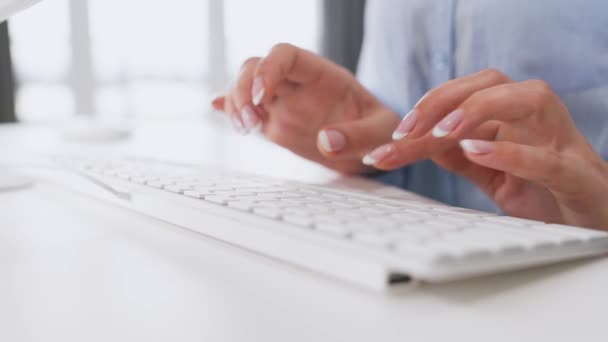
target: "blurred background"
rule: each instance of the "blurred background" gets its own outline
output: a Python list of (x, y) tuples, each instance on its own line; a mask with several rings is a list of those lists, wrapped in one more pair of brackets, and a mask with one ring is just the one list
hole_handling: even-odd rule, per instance
[(88, 115), (138, 121), (159, 118), (212, 117), (209, 106), (210, 97), (224, 91), (246, 57), (265, 54), (277, 42), (288, 42), (324, 55), (355, 71), (363, 30), (364, 0), (303, 0), (297, 1), (267, 0), (46, 0), (32, 8), (14, 17), (0, 27), (0, 121), (47, 122), (67, 120), (78, 115)]

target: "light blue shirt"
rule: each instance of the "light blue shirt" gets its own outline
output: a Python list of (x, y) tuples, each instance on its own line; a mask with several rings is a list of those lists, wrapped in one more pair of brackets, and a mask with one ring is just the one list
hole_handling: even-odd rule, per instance
[[(402, 115), (409, 112), (411, 108), (426, 91), (451, 79), (470, 74), (486, 68), (497, 68), (515, 80), (540, 79), (547, 81), (567, 105), (576, 124), (597, 151), (607, 160), (608, 154), (608, 1), (600, 0), (368, 0), (364, 43), (360, 60), (358, 76), (362, 83), (391, 108)], [(497, 211), (493, 203), (471, 183), (438, 167), (429, 161), (423, 161), (380, 177), (384, 181), (441, 201), (453, 205), (489, 211)]]

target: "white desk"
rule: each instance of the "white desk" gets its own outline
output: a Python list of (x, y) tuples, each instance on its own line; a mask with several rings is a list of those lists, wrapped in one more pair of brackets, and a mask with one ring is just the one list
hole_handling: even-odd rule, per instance
[[(63, 190), (50, 184), (40, 182), (27, 190), (11, 193), (0, 193), (0, 341), (12, 342), (25, 341), (282, 341), (604, 341), (608, 340), (608, 259), (576, 262), (437, 286), (427, 286), (400, 296), (370, 292), (299, 270), (262, 257), (250, 254), (177, 227)], [(141, 126), (129, 142), (89, 147), (193, 159), (215, 161), (224, 165), (247, 165), (257, 159), (252, 168), (259, 170), (273, 164), (272, 173), (316, 179), (331, 178), (333, 174), (252, 137), (237, 137), (200, 123), (191, 124)], [(54, 131), (40, 127), (0, 126), (0, 157), (23, 149), (61, 151), (81, 148), (72, 144), (63, 143)], [(178, 146), (191, 146), (185, 152)]]

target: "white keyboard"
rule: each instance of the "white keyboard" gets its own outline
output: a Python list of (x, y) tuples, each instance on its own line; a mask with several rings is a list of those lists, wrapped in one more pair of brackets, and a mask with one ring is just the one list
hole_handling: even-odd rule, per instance
[(62, 184), (94, 196), (255, 252), (350, 282), (379, 289), (413, 281), (438, 282), (600, 254), (608, 252), (608, 233), (598, 231), (513, 218), (465, 209), (405, 200), (394, 200), (353, 192), (201, 167), (186, 166), (143, 159), (99, 159), (76, 157), (53, 157), (53, 165), (77, 172), (94, 181), (97, 185), (74, 176), (56, 177)]

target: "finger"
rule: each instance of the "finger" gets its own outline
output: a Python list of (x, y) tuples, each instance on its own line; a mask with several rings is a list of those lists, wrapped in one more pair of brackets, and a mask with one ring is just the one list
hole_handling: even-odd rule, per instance
[(360, 158), (373, 148), (381, 144), (387, 143), (390, 139), (388, 133), (394, 128), (398, 121), (397, 116), (390, 112), (374, 114), (358, 119), (338, 123), (326, 126), (319, 131), (317, 138), (317, 146), (322, 155), (328, 158), (343, 159), (355, 157)]
[(254, 106), (262, 103), (273, 97), (279, 84), (285, 81), (296, 83), (307, 83), (317, 80), (326, 68), (332, 63), (313, 53), (296, 47), (289, 44), (282, 43), (274, 46), (266, 57), (259, 62), (254, 73), (254, 78), (251, 92)]
[(466, 178), (467, 179), (491, 197), (495, 193), (498, 186), (501, 185), (504, 180), (504, 172), (498, 171), (472, 162), (466, 158), (460, 146), (456, 145), (445, 151), (440, 158), (433, 158), (433, 161), (441, 167), (449, 171)]
[(225, 96), (217, 96), (219, 97), (215, 97), (212, 101), (211, 104), (214, 109), (218, 111), (224, 111)]
[[(495, 120), (506, 122), (514, 121), (529, 117), (536, 116), (547, 125), (547, 130), (557, 126), (562, 130), (572, 124), (569, 115), (558, 115), (562, 113), (568, 113), (566, 108), (547, 84), (542, 81), (528, 81), (524, 82), (504, 84), (478, 91), (467, 99), (452, 113), (437, 125), (435, 129), (442, 131), (443, 135), (457, 140), (465, 136), (473, 129), (485, 122)], [(551, 118), (545, 118), (545, 113), (551, 113)]]
[[(394, 146), (391, 148), (385, 148), (379, 147), (370, 153), (374, 155), (366, 160), (377, 168), (384, 170), (393, 170), (408, 165), (412, 164), (416, 161), (433, 158), (436, 156), (443, 156), (457, 146), (458, 141), (450, 139), (436, 139), (432, 135), (428, 134), (422, 137), (414, 139), (406, 139), (389, 143)], [(474, 131), (469, 134), (468, 138), (475, 139), (494, 140), (496, 136), (500, 124), (497, 122), (487, 122)], [(449, 169), (449, 167), (441, 165)], [(450, 170), (455, 172), (458, 170)]]
[(248, 59), (242, 64), (239, 76), (231, 93), (232, 94), (232, 98), (241, 121), (247, 131), (251, 130), (261, 124), (261, 119), (252, 102), (251, 92), (253, 80), (253, 73), (261, 58), (253, 57)]
[(413, 110), (404, 119), (399, 125), (393, 135), (393, 140), (399, 140), (405, 137), (418, 138), (428, 133), (437, 123), (461, 104), (465, 100), (473, 94), (483, 89), (511, 82), (511, 79), (502, 73), (494, 69), (487, 69), (472, 75), (456, 79), (448, 82), (430, 91), (415, 105)]
[(581, 184), (580, 180), (583, 175), (576, 171), (578, 163), (570, 163), (559, 153), (545, 148), (519, 144), (506, 141), (499, 142), (480, 140), (462, 140), (460, 144), (467, 158), (476, 164), (504, 172), (526, 180), (538, 183), (554, 191), (568, 194), (572, 194), (581, 191)]

